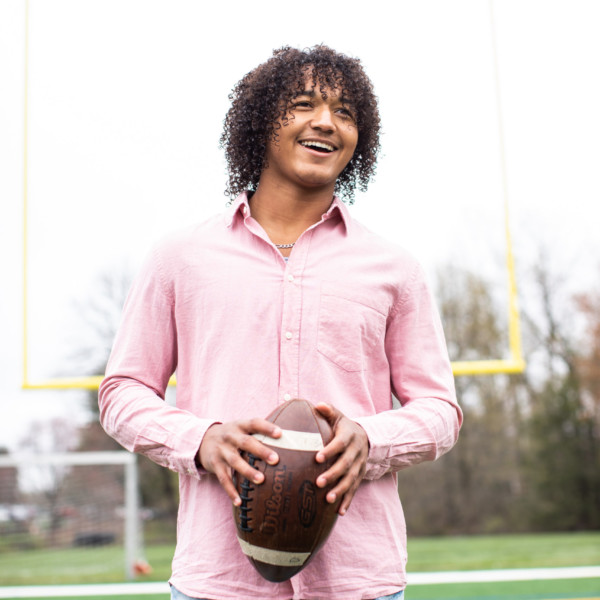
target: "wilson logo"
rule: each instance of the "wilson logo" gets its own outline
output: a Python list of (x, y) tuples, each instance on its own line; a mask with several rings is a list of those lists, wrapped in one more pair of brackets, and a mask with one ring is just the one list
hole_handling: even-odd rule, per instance
[(307, 480), (305, 480), (300, 487), (298, 499), (298, 514), (301, 525), (307, 528), (311, 526), (315, 518), (317, 506), (316, 499), (316, 490), (314, 484)]
[(270, 498), (265, 501), (265, 514), (263, 522), (261, 526), (261, 531), (269, 535), (273, 535), (278, 532), (280, 525), (280, 521), (283, 505), (283, 495), (286, 472), (286, 467), (275, 470)]

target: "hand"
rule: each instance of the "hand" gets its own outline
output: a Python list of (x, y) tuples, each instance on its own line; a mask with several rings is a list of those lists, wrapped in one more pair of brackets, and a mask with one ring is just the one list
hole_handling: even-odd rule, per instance
[(206, 431), (198, 452), (198, 458), (203, 468), (210, 472), (215, 474), (219, 482), (236, 507), (242, 504), (232, 478), (232, 469), (242, 477), (259, 484), (265, 479), (263, 473), (249, 465), (240, 455), (241, 450), (252, 454), (271, 465), (277, 464), (279, 457), (276, 453), (253, 437), (252, 433), (261, 433), (273, 438), (279, 438), (282, 433), (280, 428), (264, 419), (255, 418), (248, 420), (213, 425)]
[(320, 402), (316, 407), (318, 411), (330, 424), (334, 432), (334, 436), (330, 443), (317, 453), (316, 458), (317, 462), (322, 463), (339, 454), (338, 458), (334, 464), (317, 478), (316, 483), (318, 487), (324, 487), (332, 482), (337, 482), (326, 496), (328, 502), (333, 503), (342, 495), (342, 499), (337, 513), (343, 516), (349, 507), (356, 491), (365, 474), (369, 448), (369, 442), (367, 434), (361, 426), (330, 405)]

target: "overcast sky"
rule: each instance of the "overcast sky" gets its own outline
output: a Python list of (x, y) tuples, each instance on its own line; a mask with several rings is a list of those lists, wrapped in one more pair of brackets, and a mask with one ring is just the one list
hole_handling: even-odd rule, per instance
[(321, 42), (361, 59), (379, 95), (383, 123), (382, 154), (377, 175), (367, 194), (358, 196), (352, 213), (371, 228), (410, 249), (430, 271), (449, 262), (480, 270), (498, 286), (503, 286), (503, 189), (498, 121), (499, 107), (503, 115), (508, 191), (517, 265), (529, 264), (539, 247), (547, 246), (557, 269), (572, 273), (574, 281), (597, 285), (600, 253), (600, 34), (600, 2), (593, 0), (495, 0), (494, 9), (501, 102), (496, 97), (490, 4), (487, 0), (353, 1), (307, 5), (271, 1), (211, 3), (188, 0), (30, 0), (29, 20), (28, 137), (24, 146), (25, 0), (0, 0), (0, 242), (1, 262), (0, 329), (2, 333), (0, 401), (13, 418), (0, 420), (0, 441), (13, 445), (35, 415), (73, 415), (78, 393), (21, 392), (22, 222), (24, 153), (27, 149), (29, 218), (30, 364), (32, 379), (70, 373), (66, 357), (72, 344), (73, 304), (90, 298), (97, 273), (137, 266), (152, 242), (166, 233), (223, 209), (225, 172), (218, 141), (231, 87), (248, 71), (282, 45), (305, 47)]

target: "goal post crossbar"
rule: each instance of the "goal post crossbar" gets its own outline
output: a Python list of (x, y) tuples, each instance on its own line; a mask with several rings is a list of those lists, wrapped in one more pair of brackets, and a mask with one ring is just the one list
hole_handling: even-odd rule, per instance
[(17, 467), (23, 465), (58, 465), (79, 466), (107, 464), (114, 465), (128, 465), (136, 463), (136, 456), (126, 451), (104, 451), (100, 452), (76, 452), (36, 454), (32, 453), (13, 453), (5, 455), (0, 455), (0, 467)]

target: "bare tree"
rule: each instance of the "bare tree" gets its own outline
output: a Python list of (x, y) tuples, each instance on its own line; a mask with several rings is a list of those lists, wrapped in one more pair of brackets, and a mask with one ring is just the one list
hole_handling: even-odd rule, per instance
[[(519, 423), (515, 423), (513, 379), (504, 375), (489, 376), (464, 376), (456, 379), (457, 393), (465, 415), (465, 421), (458, 444), (453, 451), (436, 462), (420, 465), (399, 475), (399, 486), (412, 534), (435, 534), (489, 532), (506, 530), (514, 519), (515, 498), (521, 493), (519, 470)], [(439, 271), (436, 290), (450, 354), (453, 360), (496, 358), (504, 351), (506, 340), (489, 286), (485, 280), (477, 275), (454, 266), (447, 266)]]
[[(54, 465), (45, 465), (41, 466), (29, 465), (23, 468), (21, 475), (23, 487), (26, 491), (27, 496), (37, 503), (39, 508), (47, 511), (49, 519), (47, 542), (53, 546), (58, 544), (58, 534), (62, 524), (63, 516), (60, 507), (66, 479), (69, 472), (69, 467)], [(39, 454), (72, 451), (78, 444), (78, 434), (77, 427), (65, 418), (54, 418), (46, 421), (34, 421), (25, 437), (19, 443), (19, 450)]]
[[(124, 303), (133, 278), (130, 269), (123, 268), (100, 274), (96, 279), (93, 290), (88, 299), (78, 303), (77, 310), (81, 324), (78, 339), (75, 343), (77, 349), (74, 359), (78, 361), (83, 371), (92, 374), (100, 374), (104, 373), (114, 338), (117, 332)], [(157, 465), (145, 457), (140, 457), (139, 464), (142, 502), (146, 507), (150, 507), (170, 520), (175, 518), (178, 506), (178, 494), (177, 475)], [(87, 425), (81, 429), (79, 450), (112, 450), (120, 448), (119, 444), (104, 432), (98, 420), (98, 409), (97, 394), (94, 390), (88, 394), (88, 404), (91, 417)]]

